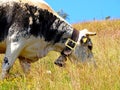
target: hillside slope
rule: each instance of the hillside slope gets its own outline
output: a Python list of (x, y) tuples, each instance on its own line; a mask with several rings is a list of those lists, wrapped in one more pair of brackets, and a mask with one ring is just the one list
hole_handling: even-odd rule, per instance
[[(46, 57), (39, 60), (39, 61), (32, 64), (31, 72), (26, 78), (24, 75), (22, 71), (18, 61), (16, 61), (16, 62), (10, 73), (11, 73), (10, 78), (6, 80), (2, 81), (0, 81), (0, 90), (120, 90), (120, 20), (112, 20), (110, 21), (101, 21), (85, 22), (81, 23), (73, 24), (74, 27), (80, 30), (86, 28), (91, 31), (96, 31), (97, 35), (91, 38), (93, 42), (93, 51), (96, 61), (98, 67), (96, 68), (92, 66), (94, 65), (88, 64), (84, 64), (80, 63), (77, 65), (72, 64), (68, 59), (66, 68), (61, 68), (55, 65), (54, 66), (54, 61), (59, 55), (60, 54), (53, 51), (49, 53)], [(2, 54), (0, 60), (2, 63)], [(1, 62), (0, 65), (1, 67)]]

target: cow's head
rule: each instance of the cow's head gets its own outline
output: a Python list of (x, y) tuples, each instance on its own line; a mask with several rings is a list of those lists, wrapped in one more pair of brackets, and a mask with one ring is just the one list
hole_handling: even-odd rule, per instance
[[(91, 61), (89, 60), (94, 60), (93, 57), (92, 49), (93, 47), (92, 40), (91, 42), (90, 36), (92, 36), (96, 35), (96, 32), (90, 32), (86, 29), (79, 31), (79, 34), (77, 42), (71, 41), (69, 40), (67, 43), (66, 46), (65, 50), (63, 50), (62, 54), (64, 54), (60, 56), (55, 62), (55, 64), (56, 64), (60, 66), (64, 66), (65, 65), (66, 57), (67, 55), (69, 59), (73, 62), (77, 62), (78, 64), (78, 61), (82, 62)], [(73, 47), (75, 48), (71, 48), (71, 46), (73, 44), (75, 43), (75, 47), (74, 44)], [(68, 46), (67, 44), (70, 44), (68, 43), (71, 42), (72, 44), (71, 43), (70, 48), (69, 45)]]
[(91, 60), (93, 57), (92, 49), (93, 47), (92, 40), (91, 42), (90, 36), (92, 36), (96, 35), (96, 32), (90, 32), (86, 29), (82, 30), (81, 30), (79, 34), (79, 38), (75, 48), (70, 56), (69, 55), (70, 60), (75, 61), (85, 62)]

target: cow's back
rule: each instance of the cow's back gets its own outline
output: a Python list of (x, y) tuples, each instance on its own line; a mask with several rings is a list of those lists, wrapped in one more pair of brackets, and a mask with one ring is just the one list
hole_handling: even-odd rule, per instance
[[(0, 42), (5, 40), (5, 38), (7, 38), (9, 32), (10, 35), (14, 33), (12, 32), (17, 32), (19, 36), (20, 35), (25, 38), (30, 36), (31, 35), (36, 37), (43, 37), (45, 41), (49, 42), (51, 41), (55, 43), (60, 41), (61, 38), (64, 33), (67, 32), (71, 31), (71, 27), (68, 23), (64, 23), (67, 22), (64, 20), (54, 12), (49, 5), (42, 0), (0, 0), (0, 33)], [(10, 32), (10, 28), (14, 27), (14, 25), (14, 23), (17, 23), (18, 26), (15, 26), (16, 27), (20, 27), (22, 29), (15, 29), (11, 31)], [(65, 35), (65, 38), (70, 36), (69, 32), (68, 34), (69, 35)], [(22, 31), (17, 31), (20, 30)]]

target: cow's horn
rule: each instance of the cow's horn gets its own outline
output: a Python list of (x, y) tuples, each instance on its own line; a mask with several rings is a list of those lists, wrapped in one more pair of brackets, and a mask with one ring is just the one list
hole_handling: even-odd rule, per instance
[(96, 34), (96, 32), (91, 32), (86, 29), (83, 30), (86, 32), (86, 35), (91, 36), (97, 35)]
[(86, 35), (91, 36), (97, 35), (96, 34), (96, 32), (87, 32)]

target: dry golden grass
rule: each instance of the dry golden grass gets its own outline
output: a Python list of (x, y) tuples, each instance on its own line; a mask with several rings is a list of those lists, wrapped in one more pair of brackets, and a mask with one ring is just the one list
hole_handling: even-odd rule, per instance
[[(93, 51), (96, 61), (98, 67), (96, 68), (92, 66), (94, 65), (88, 64), (80, 64), (82, 63), (75, 65), (70, 62), (71, 61), (67, 61), (67, 65), (65, 68), (61, 68), (55, 65), (54, 66), (54, 61), (59, 55), (60, 54), (53, 51), (49, 53), (46, 57), (41, 59), (37, 62), (33, 63), (31, 69), (31, 73), (26, 77), (25, 77), (19, 64), (18, 59), (14, 65), (14, 66), (10, 72), (10, 78), (6, 80), (2, 81), (0, 81), (0, 90), (120, 90), (120, 20), (112, 20), (110, 21), (100, 21), (86, 22), (74, 24), (73, 26), (78, 29), (82, 29), (86, 28), (90, 30), (91, 31), (96, 31), (97, 33), (96, 37), (91, 37), (94, 45)], [(1, 55), (0, 61), (2, 62), (3, 55)]]

